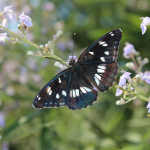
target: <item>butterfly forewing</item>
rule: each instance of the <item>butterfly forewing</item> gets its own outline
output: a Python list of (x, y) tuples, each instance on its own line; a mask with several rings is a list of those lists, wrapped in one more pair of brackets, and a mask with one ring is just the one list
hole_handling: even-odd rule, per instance
[(116, 61), (118, 54), (119, 43), (121, 39), (122, 35), (122, 31), (120, 29), (116, 29), (106, 34), (100, 38), (84, 51), (81, 55), (78, 61), (86, 74), (85, 74), (90, 81), (99, 91), (103, 92), (107, 90), (112, 86), (115, 81), (118, 71), (118, 65)]
[(66, 102), (67, 104), (68, 94), (70, 90), (70, 83), (72, 77), (72, 73), (70, 69), (67, 69), (61, 72), (56, 76), (48, 83), (44, 86), (40, 92), (38, 93), (33, 102), (33, 106), (36, 108), (54, 107), (60, 107), (65, 106)]
[(116, 29), (109, 32), (100, 38), (90, 46), (83, 52), (79, 58), (78, 62), (82, 64), (82, 65), (86, 65), (90, 66), (91, 65), (106, 64), (112, 63), (117, 59), (118, 53), (119, 43), (121, 39), (122, 35), (122, 33), (121, 29)]

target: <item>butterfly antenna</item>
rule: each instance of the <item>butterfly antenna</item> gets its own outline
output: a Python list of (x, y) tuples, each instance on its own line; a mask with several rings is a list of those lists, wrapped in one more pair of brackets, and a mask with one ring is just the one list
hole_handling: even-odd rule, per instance
[(73, 58), (75, 46), (75, 37), (76, 33), (74, 33), (74, 44), (73, 49), (72, 58)]

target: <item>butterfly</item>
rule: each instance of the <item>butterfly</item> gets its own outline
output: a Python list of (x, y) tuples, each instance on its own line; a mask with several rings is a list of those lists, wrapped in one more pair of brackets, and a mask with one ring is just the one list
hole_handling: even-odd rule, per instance
[(98, 91), (103, 92), (109, 89), (114, 83), (117, 76), (119, 67), (116, 61), (118, 54), (119, 45), (122, 35), (121, 29), (116, 29), (109, 32), (101, 37), (86, 49), (80, 56), (77, 62), (73, 59), (69, 59), (69, 68), (62, 71), (58, 74), (42, 88), (40, 92), (36, 96), (33, 102), (33, 107), (37, 108), (58, 107), (62, 107), (66, 105), (69, 109), (76, 110), (88, 107), (88, 106), (93, 104), (97, 99)]

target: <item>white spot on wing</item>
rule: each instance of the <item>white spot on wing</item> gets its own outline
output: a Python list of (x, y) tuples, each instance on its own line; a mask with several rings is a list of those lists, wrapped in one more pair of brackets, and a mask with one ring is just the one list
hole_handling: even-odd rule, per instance
[(88, 92), (91, 92), (92, 90), (86, 87), (83, 88)]
[(101, 45), (105, 47), (109, 45), (106, 43), (105, 44)]
[(114, 36), (113, 32), (111, 35), (112, 36)]
[(76, 89), (76, 96), (79, 96), (79, 89)]
[(50, 90), (49, 95), (53, 94), (52, 93), (52, 90)]
[(71, 89), (70, 91), (70, 97), (72, 97), (72, 95), (73, 91)]
[(101, 76), (100, 76), (97, 74), (95, 74), (95, 77), (100, 80), (101, 80)]
[(105, 58), (104, 57), (100, 57), (101, 61), (105, 62)]
[(109, 51), (107, 51), (103, 52), (107, 55), (109, 55)]
[[(98, 81), (97, 77), (94, 76), (96, 84), (99, 85), (99, 79)], [(95, 73), (95, 75), (96, 75), (96, 74)]]
[(80, 88), (83, 93), (87, 93), (83, 87), (80, 87)]
[(61, 83), (61, 79), (59, 78), (58, 77), (59, 83)]
[(105, 42), (99, 41), (99, 45), (101, 45), (105, 44)]
[(63, 89), (62, 94), (62, 95), (66, 96), (67, 95), (65, 91)]
[(52, 88), (48, 86), (47, 89), (47, 93), (49, 93), (51, 89)]
[(92, 55), (94, 55), (94, 52), (88, 52)]
[(39, 96), (40, 95), (37, 95), (37, 99)]
[(73, 97), (76, 97), (75, 90), (73, 90)]
[(59, 99), (59, 94), (56, 94), (56, 98)]
[(38, 100), (41, 100), (41, 97), (38, 97)]
[(102, 69), (106, 69), (106, 67), (104, 66), (98, 66), (98, 68)]
[(106, 70), (98, 69), (97, 68), (97, 72), (100, 73), (104, 73), (105, 71)]

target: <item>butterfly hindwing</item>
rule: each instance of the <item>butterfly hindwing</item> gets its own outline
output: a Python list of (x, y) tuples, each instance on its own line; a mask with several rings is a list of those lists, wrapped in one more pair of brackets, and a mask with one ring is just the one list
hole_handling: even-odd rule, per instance
[[(88, 106), (93, 104), (94, 101), (96, 101), (98, 93), (94, 88), (92, 84), (89, 85), (86, 81), (87, 81), (86, 76), (85, 78), (84, 73), (82, 73), (83, 79), (80, 75), (80, 79), (78, 76), (75, 71), (74, 73), (73, 71), (72, 81), (75, 81), (71, 83), (69, 97), (66, 105), (67, 105), (68, 108), (71, 109), (75, 110), (84, 108), (88, 107)], [(77, 71), (79, 72), (80, 68), (79, 67)]]
[(77, 61), (83, 65), (88, 65), (88, 66), (92, 65), (105, 64), (109, 63), (108, 64), (112, 63), (117, 59), (118, 53), (119, 43), (121, 39), (122, 35), (122, 33), (121, 29), (116, 29), (109, 32), (100, 38), (96, 41), (83, 52)]
[(89, 66), (84, 66), (83, 69), (86, 73), (86, 75), (90, 81), (99, 91), (103, 92), (107, 90), (112, 86), (115, 81), (118, 71), (118, 66), (117, 62), (116, 62), (109, 64), (104, 64), (95, 66), (87, 67)]

